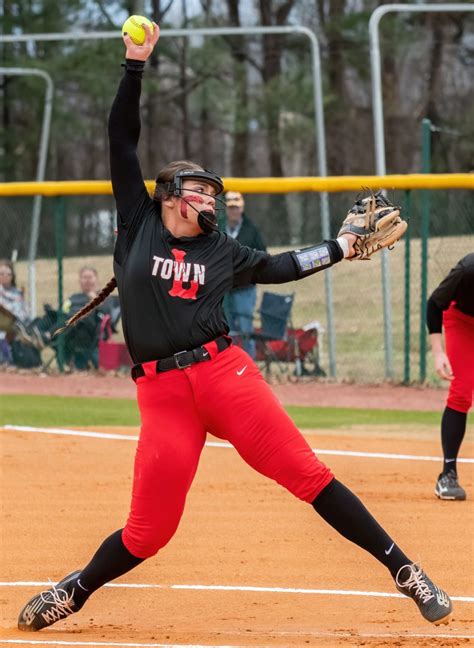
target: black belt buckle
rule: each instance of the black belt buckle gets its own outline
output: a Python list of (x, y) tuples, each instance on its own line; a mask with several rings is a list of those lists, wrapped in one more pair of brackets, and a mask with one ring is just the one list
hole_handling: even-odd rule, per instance
[(180, 351), (182, 352), (175, 353), (173, 356), (176, 366), (179, 369), (184, 369), (192, 365), (195, 361), (191, 353), (191, 360), (184, 364), (180, 364), (179, 359), (179, 357), (189, 353), (188, 351)]

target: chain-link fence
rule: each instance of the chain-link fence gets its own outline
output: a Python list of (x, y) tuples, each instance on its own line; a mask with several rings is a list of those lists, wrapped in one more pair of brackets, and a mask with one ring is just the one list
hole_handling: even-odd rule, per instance
[[(428, 205), (428, 238), (425, 281), (427, 295), (433, 290), (460, 258), (474, 250), (474, 205), (471, 192), (461, 190), (427, 192), (419, 191), (389, 193), (391, 200), (404, 206), (404, 216), (409, 219), (408, 235), (389, 254), (389, 289), (392, 317), (393, 380), (411, 382), (426, 378), (430, 382), (436, 382), (429, 352), (424, 353), (427, 371), (423, 371), (419, 348), (425, 349), (423, 338), (426, 334), (422, 316), (423, 260), (423, 205)], [(112, 256), (115, 239), (114, 229), (115, 215), (113, 197), (88, 195), (43, 199), (36, 271), (36, 317), (54, 316), (71, 294), (79, 292), (79, 270), (88, 265), (97, 270), (99, 287), (103, 285), (113, 276)], [(380, 382), (386, 378), (381, 259), (380, 253), (369, 262), (340, 263), (332, 269), (332, 299), (334, 311), (334, 342), (337, 379), (370, 383)], [(322, 239), (319, 195), (314, 193), (281, 195), (246, 195), (246, 213), (261, 230), (271, 252), (314, 244)], [(321, 379), (324, 374), (329, 376), (327, 301), (324, 278), (322, 273), (301, 281), (283, 285), (258, 287), (257, 312), (264, 291), (295, 295), (291, 316), (291, 326), (296, 329), (307, 328), (316, 330), (319, 344), (306, 358), (304, 377)], [(28, 252), (31, 229), (32, 197), (0, 198), (0, 207), (4, 228), (0, 251), (0, 257), (16, 260), (15, 266), (17, 285), (25, 290), (25, 299), (29, 300)], [(354, 201), (353, 193), (339, 192), (329, 195), (331, 222), (331, 236), (335, 236), (349, 205)], [(285, 239), (275, 227), (271, 212), (276, 200), (290, 215)], [(82, 341), (66, 339), (60, 349), (61, 367), (73, 363), (70, 349), (84, 343), (86, 351), (92, 341), (86, 336)], [(49, 370), (57, 366), (58, 347), (46, 340), (46, 348), (40, 351), (42, 363), (50, 363)], [(293, 377), (295, 373), (294, 356), (285, 365), (285, 375)], [(123, 339), (120, 324), (111, 339), (121, 343)], [(87, 357), (88, 367), (97, 366), (97, 357)]]

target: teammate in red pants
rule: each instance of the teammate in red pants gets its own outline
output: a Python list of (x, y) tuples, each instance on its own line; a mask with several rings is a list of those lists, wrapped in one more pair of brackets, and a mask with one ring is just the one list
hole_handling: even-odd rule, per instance
[(318, 459), (277, 400), (248, 354), (231, 344), (222, 307), (223, 296), (232, 288), (257, 283), (281, 283), (300, 279), (325, 269), (353, 254), (354, 235), (350, 233), (307, 249), (273, 255), (246, 247), (217, 229), (215, 209), (224, 185), (218, 175), (186, 160), (172, 163), (159, 172), (153, 199), (147, 194), (136, 152), (140, 129), (139, 102), (144, 65), (159, 37), (157, 24), (153, 37), (148, 29), (144, 46), (134, 45), (127, 35), (125, 72), (112, 107), (109, 122), (111, 176), (118, 217), (118, 235), (114, 255), (114, 278), (97, 298), (71, 319), (70, 325), (100, 303), (118, 285), (125, 338), (135, 365), (131, 372), (136, 384), (142, 426), (136, 454), (131, 508), (125, 527), (108, 536), (85, 568), (69, 575), (54, 587), (30, 600), (20, 613), (18, 624), (21, 630), (37, 631), (79, 610), (91, 594), (106, 583), (122, 575), (162, 549), (176, 532), (197, 467), (207, 432), (231, 442), (246, 462), (312, 506), (340, 534), (366, 550), (389, 569), (398, 589), (415, 601), (424, 617), (432, 623), (446, 623), (452, 610), (450, 599), (403, 552), (353, 493), (335, 479), (330, 470)]
[[(436, 482), (435, 493), (438, 498), (446, 500), (466, 500), (466, 494), (463, 488), (459, 485), (456, 462), (466, 429), (467, 414), (472, 405), (474, 386), (474, 252), (463, 257), (434, 291), (428, 300), (427, 309), (427, 322), (436, 371), (441, 378), (451, 381), (441, 424), (441, 437), (443, 453), (443, 469)], [(446, 353), (443, 349), (442, 336), (443, 325)]]

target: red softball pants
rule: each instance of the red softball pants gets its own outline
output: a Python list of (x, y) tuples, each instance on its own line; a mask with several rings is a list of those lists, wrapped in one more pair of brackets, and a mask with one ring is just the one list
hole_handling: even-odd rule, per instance
[(303, 501), (311, 502), (333, 478), (331, 471), (319, 460), (278, 401), (249, 355), (234, 345), (219, 354), (214, 342), (207, 346), (212, 359), (189, 367), (156, 374), (148, 362), (143, 365), (146, 375), (137, 379), (137, 395), (142, 425), (136, 453), (131, 508), (122, 536), (124, 544), (133, 555), (140, 558), (150, 557), (167, 544), (177, 529), (184, 509), (186, 497), (195, 475), (207, 432), (231, 443), (246, 462), (260, 473), (274, 480)]
[(443, 314), (443, 323), (445, 335), (445, 343), (446, 353), (450, 362), (454, 377), (450, 384), (446, 405), (453, 410), (465, 413), (471, 408), (473, 400), (474, 380), (474, 318), (461, 312), (455, 308), (453, 303)]

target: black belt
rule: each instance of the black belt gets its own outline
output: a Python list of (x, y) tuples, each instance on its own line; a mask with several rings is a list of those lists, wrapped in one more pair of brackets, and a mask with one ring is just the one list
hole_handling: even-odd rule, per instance
[[(206, 346), (211, 345), (214, 341), (217, 346), (217, 354), (226, 349), (232, 344), (231, 338), (224, 336), (220, 336), (212, 342), (189, 351), (183, 351), (176, 353), (171, 357), (151, 362), (155, 364), (155, 372), (158, 373), (169, 371), (175, 369), (183, 369), (200, 362), (210, 360), (211, 356)], [(142, 364), (135, 364), (131, 370), (131, 376), (133, 380), (146, 375), (145, 369)]]

